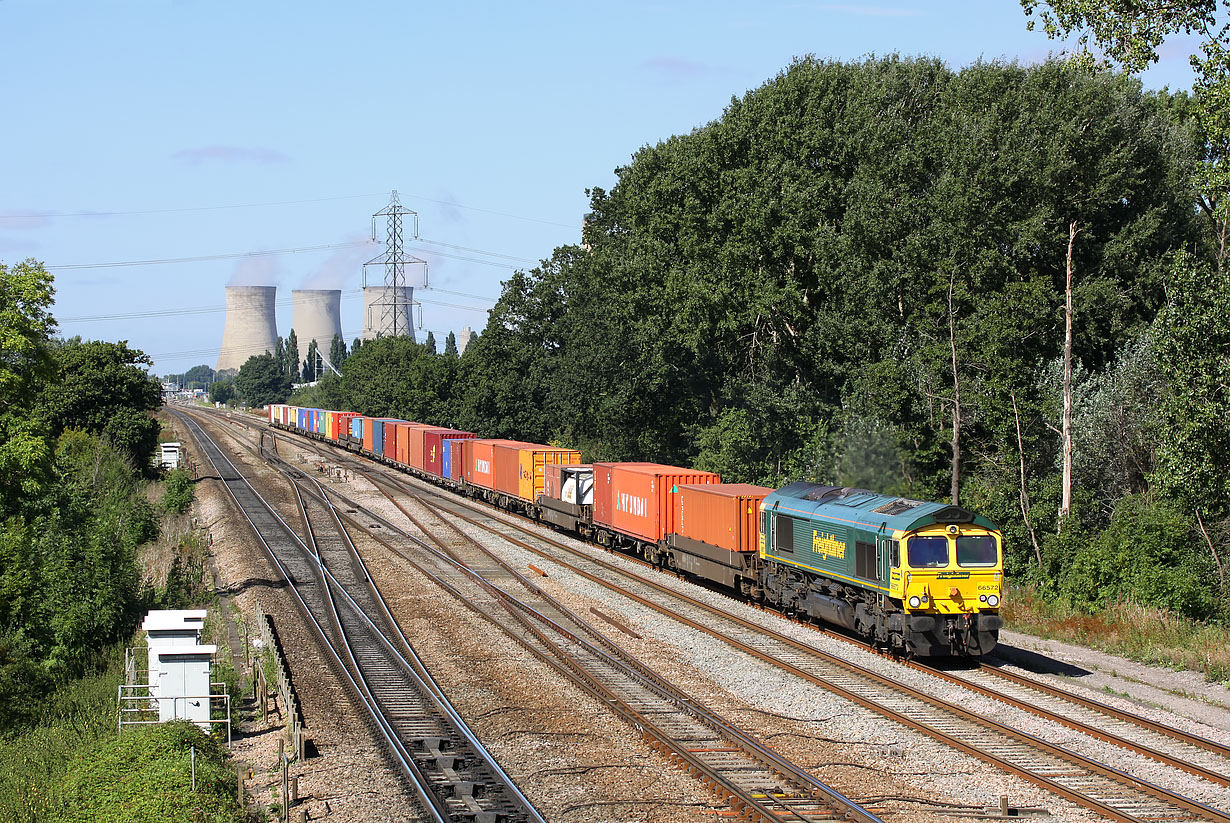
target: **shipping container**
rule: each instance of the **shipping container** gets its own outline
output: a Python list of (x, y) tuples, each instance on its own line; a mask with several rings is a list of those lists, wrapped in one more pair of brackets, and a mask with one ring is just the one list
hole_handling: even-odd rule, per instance
[(392, 458), (389, 447), (395, 446), (395, 424), (409, 422), (404, 420), (393, 418), (382, 418), (374, 427), (375, 436), (373, 451), (377, 454)]
[(377, 454), (383, 454), (384, 436), (384, 423), (394, 418), (376, 418), (368, 417), (365, 424), (363, 446), (364, 450)]
[(360, 444), (364, 443), (364, 434), (367, 418), (361, 415), (356, 415), (350, 422), (350, 434), (352, 439)]
[(747, 484), (679, 485), (679, 493), (675, 495), (674, 534), (734, 552), (758, 552), (758, 527), (760, 506), (765, 497), (775, 489)]
[(408, 449), (408, 464), (416, 469), (423, 470), (423, 458), (424, 452), (423, 433), (428, 430), (439, 428), (428, 424), (415, 423), (407, 432), (409, 438)]
[(467, 483), (487, 489), (494, 489), (493, 447), (497, 444), (511, 444), (520, 442), (515, 441), (496, 439), (469, 439), (463, 441), (464, 457), (464, 478)]
[[(462, 439), (446, 439), (442, 440), (442, 459), (441, 464), (443, 477), (457, 482), (464, 477), (464, 448)], [(465, 438), (468, 440), (473, 438)]]
[(579, 451), (519, 441), (504, 441), (493, 446), (493, 489), (532, 503), (536, 501), (539, 494), (543, 493), (545, 481), (545, 466), (554, 464), (575, 465), (581, 463)]
[(648, 542), (658, 542), (674, 530), (675, 502), (679, 485), (720, 483), (720, 477), (713, 473), (666, 465), (639, 463), (596, 463), (594, 467), (594, 523), (608, 527), (617, 532)]
[(412, 438), (416, 438), (421, 444), (421, 455), (415, 454), (415, 467), (427, 473), (438, 476), (444, 476), (445, 444), (452, 440), (468, 439), (477, 437), (475, 433), (442, 428), (434, 428), (426, 427), (418, 434), (412, 434)]
[(325, 417), (325, 437), (328, 439), (335, 439), (336, 412), (332, 411), (326, 411), (324, 415)]

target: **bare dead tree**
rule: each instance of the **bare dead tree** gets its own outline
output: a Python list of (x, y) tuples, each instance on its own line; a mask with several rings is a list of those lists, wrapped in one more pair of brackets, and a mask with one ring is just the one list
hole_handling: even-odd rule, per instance
[(1058, 513), (1058, 529), (1062, 529), (1063, 520), (1069, 516), (1071, 508), (1073, 455), (1072, 450), (1072, 391), (1073, 309), (1073, 285), (1074, 267), (1073, 256), (1075, 240), (1078, 233), (1078, 222), (1074, 220), (1069, 225), (1069, 240), (1067, 250), (1065, 296), (1065, 329), (1062, 436), (1063, 460), (1062, 498)]

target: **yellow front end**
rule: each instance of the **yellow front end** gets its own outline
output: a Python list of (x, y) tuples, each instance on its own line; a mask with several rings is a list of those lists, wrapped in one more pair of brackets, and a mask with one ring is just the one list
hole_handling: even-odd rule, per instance
[(949, 524), (933, 526), (899, 535), (902, 559), (899, 581), (901, 588), (891, 593), (901, 598), (905, 611), (910, 614), (956, 615), (998, 611), (1003, 599), (1002, 534), (980, 527)]

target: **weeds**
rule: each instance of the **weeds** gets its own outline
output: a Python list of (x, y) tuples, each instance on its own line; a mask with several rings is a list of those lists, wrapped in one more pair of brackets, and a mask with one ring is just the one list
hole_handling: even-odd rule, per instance
[(1230, 628), (1218, 623), (1186, 619), (1165, 611), (1127, 603), (1115, 603), (1100, 611), (1088, 611), (1077, 608), (1065, 600), (1040, 598), (1033, 589), (1025, 589), (1006, 599), (1003, 613), (1007, 628), (1053, 639), (1085, 645), (1144, 663), (1200, 672), (1210, 681), (1223, 682), (1230, 681)]

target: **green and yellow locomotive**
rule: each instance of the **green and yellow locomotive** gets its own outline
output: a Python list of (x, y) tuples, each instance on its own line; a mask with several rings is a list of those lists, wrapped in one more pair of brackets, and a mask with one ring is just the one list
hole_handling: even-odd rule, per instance
[(1003, 596), (1002, 536), (993, 522), (960, 507), (887, 496), (865, 490), (796, 482), (766, 496), (760, 511), (759, 597), (776, 607), (821, 619), (856, 631), (872, 643), (904, 656), (981, 656), (995, 647), (1002, 621), (998, 610)]

